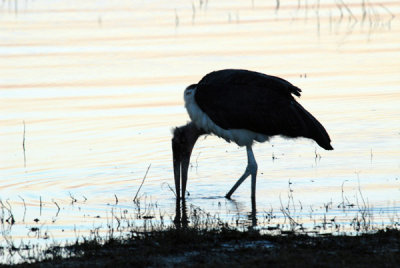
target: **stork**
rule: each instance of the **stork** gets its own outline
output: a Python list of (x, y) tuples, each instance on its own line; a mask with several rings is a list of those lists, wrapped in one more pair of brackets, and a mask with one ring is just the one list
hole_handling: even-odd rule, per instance
[(244, 173), (225, 196), (229, 200), (233, 193), (247, 177), (251, 176), (251, 199), (255, 203), (256, 187), (257, 165), (252, 149), (253, 142), (266, 142), (273, 136), (279, 135), (288, 138), (304, 137), (314, 140), (318, 145), (327, 150), (333, 150), (329, 135), (319, 121), (297, 102), (293, 96), (300, 97), (301, 89), (281, 78), (252, 71), (237, 69), (226, 69), (212, 72), (204, 76), (197, 84), (193, 84), (187, 87), (184, 92), (185, 107), (192, 121), (185, 125), (174, 129), (172, 143), (174, 175), (177, 201), (185, 198), (189, 163), (192, 150), (199, 136), (206, 134), (213, 134), (230, 142), (235, 142), (238, 146), (246, 146), (248, 163)]

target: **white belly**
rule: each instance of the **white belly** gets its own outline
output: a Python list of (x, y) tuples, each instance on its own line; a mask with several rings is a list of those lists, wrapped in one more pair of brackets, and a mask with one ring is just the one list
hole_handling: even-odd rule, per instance
[(254, 141), (261, 142), (266, 142), (269, 138), (268, 136), (248, 130), (244, 129), (224, 129), (215, 124), (209, 117), (208, 115), (203, 112), (197, 104), (194, 97), (195, 96), (196, 88), (185, 89), (184, 94), (185, 106), (192, 121), (198, 128), (202, 129), (208, 133), (214, 134), (224, 139), (228, 142), (232, 141), (236, 143), (240, 146), (251, 146)]

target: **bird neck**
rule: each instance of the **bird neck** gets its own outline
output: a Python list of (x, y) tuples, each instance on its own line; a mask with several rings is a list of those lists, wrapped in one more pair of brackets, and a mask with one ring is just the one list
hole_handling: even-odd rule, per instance
[(189, 122), (189, 123), (179, 128), (182, 134), (184, 139), (187, 146), (187, 149), (191, 151), (199, 136), (206, 134), (206, 132), (201, 129), (197, 128), (197, 127), (193, 122)]

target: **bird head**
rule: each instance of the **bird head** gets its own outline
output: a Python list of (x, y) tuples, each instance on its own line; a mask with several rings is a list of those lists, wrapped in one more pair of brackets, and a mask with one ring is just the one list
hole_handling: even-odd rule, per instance
[(182, 198), (184, 199), (185, 195), (187, 179), (188, 169), (190, 161), (190, 157), (194, 146), (197, 140), (200, 135), (204, 134), (203, 130), (199, 130), (192, 122), (180, 127), (175, 128), (173, 131), (172, 145), (173, 157), (174, 177), (175, 183), (176, 195), (177, 199), (180, 199), (180, 193), (182, 185)]

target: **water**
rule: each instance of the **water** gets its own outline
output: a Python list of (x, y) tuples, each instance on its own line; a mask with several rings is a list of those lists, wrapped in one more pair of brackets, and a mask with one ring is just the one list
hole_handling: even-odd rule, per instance
[[(173, 186), (173, 177), (170, 140), (172, 127), (185, 124), (189, 119), (183, 105), (183, 89), (211, 71), (226, 68), (245, 68), (283, 77), (304, 90), (299, 102), (320, 120), (330, 134), (335, 151), (325, 151), (313, 142), (304, 139), (288, 140), (276, 137), (269, 143), (254, 145), (254, 152), (259, 166), (257, 186), (257, 216), (262, 223), (267, 211), (278, 213), (289, 201), (297, 216), (322, 218), (328, 204), (330, 217), (348, 225), (361, 206), (368, 207), (374, 214), (374, 224), (389, 224), (398, 219), (400, 195), (400, 46), (400, 5), (398, 1), (371, 1), (362, 6), (363, 1), (346, 1), (347, 6), (337, 5), (335, 1), (317, 1), (306, 5), (282, 1), (278, 11), (273, 1), (266, 3), (255, 1), (208, 1), (203, 2), (161, 1), (53, 1), (2, 2), (0, 12), (0, 149), (0, 197), (3, 203), (3, 216), (12, 210), (16, 223), (10, 228), (3, 229), (3, 235), (29, 240), (38, 236), (31, 227), (41, 227), (40, 238), (47, 236), (57, 241), (74, 238), (95, 227), (106, 227), (110, 220), (111, 211), (134, 210), (133, 199), (150, 164), (150, 168), (139, 194), (143, 202), (155, 204), (153, 214), (174, 218), (174, 195), (166, 184)], [(188, 203), (199, 207), (228, 221), (250, 213), (250, 181), (246, 181), (233, 195), (234, 201), (228, 201), (223, 197), (247, 166), (245, 149), (212, 136), (199, 140), (193, 152), (188, 185)], [(345, 213), (337, 205), (344, 201), (358, 207)]]

